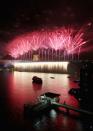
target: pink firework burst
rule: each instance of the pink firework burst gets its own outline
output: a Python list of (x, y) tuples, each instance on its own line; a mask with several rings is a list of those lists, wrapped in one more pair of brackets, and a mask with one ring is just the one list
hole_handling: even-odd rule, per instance
[[(19, 57), (19, 56), (24, 54), (30, 51), (38, 51), (36, 50), (41, 49), (41, 52), (44, 48), (46, 50), (50, 49), (55, 50), (55, 52), (59, 51), (59, 54), (61, 53), (60, 51), (62, 51), (65, 59), (65, 55), (66, 56), (72, 55), (72, 60), (74, 54), (78, 54), (78, 58), (81, 50), (82, 45), (83, 45), (87, 42), (84, 39), (84, 33), (85, 33), (83, 28), (82, 28), (79, 30), (77, 30), (71, 27), (67, 28), (66, 27), (62, 27), (60, 28), (56, 28), (44, 30), (36, 31), (20, 36), (16, 38), (10, 42), (9, 43), (6, 49), (9, 53), (9, 54), (15, 58)], [(57, 54), (56, 52), (56, 56), (57, 58)]]
[(26, 39), (23, 38), (25, 37), (17, 37), (17, 38), (10, 42), (7, 47), (7, 50), (12, 57), (16, 58), (20, 55), (22, 55), (27, 52), (31, 49), (31, 46), (30, 42)]

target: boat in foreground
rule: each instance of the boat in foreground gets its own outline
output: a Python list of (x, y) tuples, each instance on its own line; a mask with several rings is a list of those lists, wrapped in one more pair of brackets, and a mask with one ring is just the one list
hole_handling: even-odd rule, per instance
[(27, 117), (35, 116), (40, 115), (47, 110), (49, 110), (53, 108), (55, 108), (57, 107), (53, 104), (51, 103), (55, 102), (59, 102), (60, 98), (59, 99), (60, 94), (49, 92), (47, 92), (43, 94), (38, 97), (38, 99), (37, 103), (33, 104), (25, 104), (24, 107), (24, 116)]

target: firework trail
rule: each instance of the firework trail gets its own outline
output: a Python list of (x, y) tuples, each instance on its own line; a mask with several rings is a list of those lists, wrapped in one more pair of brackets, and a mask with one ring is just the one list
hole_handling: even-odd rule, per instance
[(46, 29), (45, 31), (44, 28), (42, 32), (42, 30), (36, 31), (26, 34), (20, 36), (11, 41), (6, 48), (6, 49), (12, 57), (17, 58), (25, 54), (26, 53), (28, 53), (29, 59), (31, 54), (35, 51), (40, 52), (38, 53), (42, 55), (42, 59), (46, 59), (48, 56), (48, 60), (51, 54), (52, 58), (52, 59), (59, 58), (60, 61), (60, 58), (63, 54), (63, 59), (72, 59), (73, 61), (74, 55), (75, 54), (77, 54), (79, 60), (80, 51), (81, 53), (81, 47), (88, 41), (84, 40), (84, 34), (85, 32), (83, 27), (77, 30), (76, 29), (71, 27), (67, 28), (66, 27), (62, 27), (60, 28)]

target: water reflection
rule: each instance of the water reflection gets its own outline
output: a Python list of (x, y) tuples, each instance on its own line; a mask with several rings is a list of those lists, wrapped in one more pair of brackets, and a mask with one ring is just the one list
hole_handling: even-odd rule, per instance
[[(1, 78), (1, 74), (0, 77), (1, 81), (2, 79), (2, 89), (3, 87), (6, 91), (6, 95), (4, 96), (7, 96), (8, 113), (10, 121), (10, 123), (14, 121), (19, 122), (23, 120), (23, 107), (25, 103), (31, 103), (36, 101), (38, 96), (45, 92), (50, 91), (55, 93), (59, 93), (61, 94), (60, 99), (60, 103), (64, 102), (64, 101), (68, 104), (74, 105), (74, 106), (78, 107), (78, 103), (76, 99), (68, 94), (68, 90), (73, 87), (78, 87), (78, 85), (77, 84), (70, 81), (67, 77), (69, 75), (61, 74), (43, 73), (36, 73), (18, 72), (13, 72), (15, 73), (10, 73), (4, 74)], [(45, 130), (50, 129), (57, 130), (61, 131), (61, 130), (65, 131), (69, 130), (70, 127), (72, 131), (77, 129), (77, 131), (82, 130), (81, 128), (81, 124), (76, 120), (74, 118), (70, 118), (63, 115), (65, 114), (60, 114), (56, 112), (53, 110), (52, 110), (47, 114), (43, 115), (42, 117), (32, 124), (30, 124), (32, 123), (27, 121), (27, 123), (26, 127), (28, 128), (28, 122), (29, 124), (29, 129), (30, 127), (30, 126), (35, 125), (33, 126), (35, 130)], [(32, 81), (33, 76), (37, 76), (43, 79), (43, 84), (41, 85), (33, 84)], [(49, 78), (52, 76), (54, 79)], [(61, 110), (63, 110), (62, 108)]]
[(55, 120), (57, 116), (57, 113), (53, 108), (50, 112), (50, 117), (52, 121), (56, 121)]

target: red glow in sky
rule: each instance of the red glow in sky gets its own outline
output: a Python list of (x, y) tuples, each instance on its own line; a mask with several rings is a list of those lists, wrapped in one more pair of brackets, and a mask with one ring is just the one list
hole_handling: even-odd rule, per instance
[(49, 29), (44, 30), (43, 28), (43, 30), (31, 32), (27, 34), (22, 35), (18, 37), (17, 37), (8, 44), (7, 48), (6, 48), (10, 55), (15, 58), (19, 57), (19, 56), (24, 54), (28, 52), (29, 51), (33, 51), (33, 50), (35, 51), (39, 49), (54, 49), (55, 51), (59, 50), (63, 50), (64, 51), (64, 55), (67, 54), (67, 55), (71, 54), (80, 53), (81, 46), (85, 44), (87, 42), (84, 39), (84, 34), (83, 29), (81, 29), (77, 31), (73, 28), (68, 28), (63, 27), (59, 28)]

